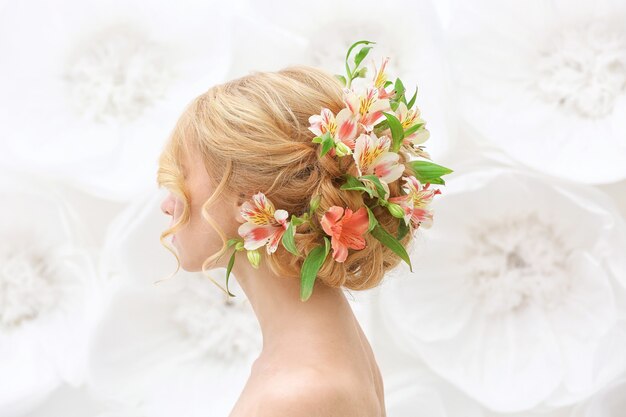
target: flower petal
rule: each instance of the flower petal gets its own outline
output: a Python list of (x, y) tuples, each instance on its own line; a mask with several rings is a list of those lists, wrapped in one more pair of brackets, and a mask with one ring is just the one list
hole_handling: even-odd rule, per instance
[(274, 232), (275, 227), (267, 225), (262, 225), (260, 226), (250, 222), (247, 222), (240, 225), (238, 229), (238, 233), (244, 240), (244, 248), (248, 250), (256, 249), (266, 244)]
[(270, 237), (266, 250), (268, 254), (272, 254), (276, 251), (282, 237), (286, 230), (287, 229), (281, 228), (275, 228), (274, 232)]
[(336, 118), (337, 129), (336, 134), (336, 138), (344, 143), (349, 144), (346, 142), (352, 142), (357, 132), (357, 128), (358, 116), (351, 112), (349, 108), (343, 108), (338, 114)]
[(344, 208), (337, 206), (331, 206), (325, 213), (320, 221), (322, 227), (325, 232), (330, 236), (334, 236), (335, 232), (335, 227), (340, 219), (344, 213)]
[(339, 239), (335, 238), (334, 237), (331, 241), (332, 249), (333, 247), (333, 252), (332, 256), (335, 261), (338, 262), (344, 262), (347, 257), (348, 253), (348, 249), (345, 245), (341, 243)]
[(274, 213), (275, 209), (271, 201), (261, 192), (257, 192), (252, 198), (252, 203), (247, 201), (242, 204), (241, 211), (242, 217), (247, 221), (258, 225), (273, 224)]

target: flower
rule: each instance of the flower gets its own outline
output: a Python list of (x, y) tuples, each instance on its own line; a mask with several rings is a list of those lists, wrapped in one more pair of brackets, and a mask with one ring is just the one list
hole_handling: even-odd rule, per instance
[[(626, 3), (620, 1), (572, 3), (564, 0), (549, 2), (535, 0), (513, 9), (509, 3), (482, 0), (477, 3), (455, 2), (450, 11), (450, 28), (447, 35), (450, 55), (450, 67), (458, 96), (458, 105), (462, 118), (483, 136), (515, 159), (537, 170), (572, 180), (593, 184), (615, 182), (626, 178), (626, 117)], [(484, 22), (499, 22), (495, 26)]]
[(417, 228), (421, 225), (425, 228), (431, 228), (433, 219), (433, 213), (429, 206), (434, 196), (442, 192), (438, 189), (431, 189), (428, 182), (424, 187), (418, 179), (411, 175), (401, 177), (405, 183), (403, 190), (408, 194), (389, 198), (388, 202), (398, 204), (405, 212), (404, 220), (407, 225), (411, 222), (413, 228)]
[(389, 57), (385, 57), (381, 65), (380, 69), (376, 69), (375, 63), (373, 63), (374, 67), (374, 77), (373, 81), (374, 85), (378, 90), (378, 99), (384, 99), (389, 98), (395, 95), (395, 90), (388, 92), (385, 89), (385, 84), (387, 81), (387, 76), (385, 72), (389, 59)]
[(366, 243), (363, 235), (367, 230), (369, 225), (369, 218), (366, 210), (363, 206), (354, 212), (349, 208), (344, 208), (337, 206), (332, 206), (324, 214), (320, 222), (325, 233), (331, 236), (331, 245), (333, 249), (332, 257), (338, 262), (344, 262), (348, 254), (348, 248), (359, 250), (366, 247)]
[[(391, 140), (388, 136), (383, 136), (379, 138), (373, 133), (367, 134), (362, 134), (357, 138), (353, 155), (359, 175), (360, 176), (374, 174), (380, 179), (382, 185), (386, 192), (385, 196), (379, 196), (384, 199), (390, 192), (388, 184), (396, 180), (401, 177), (405, 169), (404, 164), (398, 164), (399, 154), (395, 152), (390, 152)], [(364, 180), (368, 186), (372, 187), (370, 180)]]
[(99, 290), (99, 282), (94, 259), (84, 247), (90, 244), (85, 233), (87, 227), (62, 197), (62, 188), (52, 187), (49, 181), (39, 181), (32, 176), (29, 180), (25, 172), (13, 173), (1, 170), (0, 192), (9, 204), (0, 206), (0, 234), (2, 238), (0, 245), (0, 344), (2, 348), (0, 359), (0, 373), (4, 381), (12, 381), (0, 390), (0, 414), (12, 414), (11, 410), (20, 410), (20, 414), (31, 414), (32, 409), (61, 386), (77, 387), (84, 383), (88, 353), (88, 342), (96, 323), (100, 302), (106, 300)]
[(320, 115), (313, 115), (309, 117), (309, 121), (310, 125), (309, 130), (319, 136), (329, 131), (335, 143), (342, 142), (353, 151), (355, 144), (354, 139), (357, 133), (357, 123), (358, 117), (346, 108), (342, 109), (335, 117), (329, 109), (323, 108)]
[(391, 110), (390, 106), (389, 99), (380, 99), (378, 89), (369, 85), (365, 90), (364, 94), (359, 95), (354, 88), (344, 88), (344, 101), (350, 112), (359, 116), (358, 123), (362, 125), (366, 132), (371, 132), (374, 126), (385, 118), (382, 112)]
[[(626, 351), (617, 347), (626, 344), (626, 321), (623, 317), (626, 301), (621, 295), (626, 288), (620, 277), (626, 276), (626, 264), (622, 262), (626, 225), (610, 199), (596, 189), (515, 168), (484, 168), (455, 178), (446, 195), (436, 201), (438, 227), (423, 231), (424, 244), (410, 255), (421, 270), (419, 274), (409, 274), (402, 264), (380, 293), (380, 311), (385, 327), (397, 329), (392, 335), (397, 343), (423, 361), (435, 372), (494, 412), (507, 413), (562, 407), (585, 399), (626, 370)], [(413, 180), (406, 185), (414, 188)]]
[[(214, 30), (228, 29), (231, 13), (211, 3), (199, 2), (184, 2), (174, 6), (165, 2), (155, 4), (149, 16), (142, 11), (143, 3), (139, 1), (88, 4), (80, 1), (70, 0), (66, 5), (72, 13), (51, 4), (39, 3), (37, 16), (22, 6), (2, 7), (3, 22), (0, 28), (0, 38), (5, 39), (10, 35), (20, 40), (20, 49), (3, 42), (0, 46), (0, 55), (11, 65), (3, 65), (3, 75), (0, 79), (1, 100), (0, 125), (12, 134), (13, 140), (2, 141), (2, 162), (19, 169), (27, 165), (47, 176), (53, 176), (78, 187), (86, 193), (107, 199), (125, 201), (153, 186), (154, 176), (151, 166), (162, 150), (164, 133), (170, 130), (179, 116), (182, 103), (198, 92), (198, 86), (211, 85), (224, 79), (231, 61), (231, 41), (213, 37)], [(39, 33), (51, 21), (57, 22), (57, 30)], [(38, 114), (38, 123), (30, 123), (33, 114)], [(31, 54), (20, 53), (21, 48), (37, 52)], [(206, 24), (207, 19), (216, 19), (210, 28)], [(167, 35), (162, 29), (166, 25), (172, 29)]]
[[(420, 118), (420, 110), (417, 108), (413, 108), (409, 110), (404, 102), (400, 102), (395, 112), (397, 117), (401, 123), (404, 130), (406, 130), (415, 125), (420, 124), (425, 124), (424, 120)], [(426, 128), (422, 126), (412, 133), (404, 137), (403, 142), (404, 145), (419, 145), (425, 142), (430, 136), (429, 132)]]
[(252, 198), (252, 205), (248, 200), (242, 204), (241, 213), (246, 222), (239, 226), (238, 231), (239, 235), (244, 239), (244, 248), (248, 250), (254, 250), (266, 244), (266, 253), (271, 254), (275, 252), (281, 239), (289, 224), (287, 220), (289, 215), (287, 211), (281, 209), (276, 210), (273, 204), (262, 192), (258, 192)]

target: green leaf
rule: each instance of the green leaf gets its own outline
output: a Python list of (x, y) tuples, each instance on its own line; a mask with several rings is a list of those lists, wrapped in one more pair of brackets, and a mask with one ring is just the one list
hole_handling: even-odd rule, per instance
[(231, 293), (228, 288), (229, 278), (231, 271), (235, 261), (235, 256), (237, 252), (235, 249), (232, 254), (229, 260), (226, 271), (226, 276), (225, 280), (226, 284), (226, 289), (229, 296), (231, 296), (235, 297), (236, 295)]
[(421, 182), (428, 183), (432, 183), (439, 184), (443, 182), (436, 182), (438, 181), (444, 181), (440, 178), (442, 175), (446, 175), (453, 172), (453, 170), (434, 163), (427, 161), (417, 160), (408, 162), (408, 165), (413, 172), (415, 177)]
[(388, 87), (389, 85), (393, 84), (393, 82), (389, 80), (387, 80), (384, 84), (384, 88)]
[(416, 131), (424, 126), (424, 123), (418, 123), (410, 127), (404, 131), (404, 137), (410, 136), (412, 134), (416, 132)]
[(320, 157), (324, 156), (327, 153), (333, 148), (333, 144), (335, 144), (331, 141), (327, 141), (323, 143), (321, 152)]
[(286, 230), (283, 234), (281, 241), (283, 245), (288, 251), (297, 256), (301, 256), (301, 254), (299, 253), (295, 244), (294, 233), (295, 233), (293, 221), (295, 216), (293, 214), (290, 223)]
[(324, 246), (317, 246), (309, 253), (302, 265), (301, 272), (301, 278), (300, 297), (301, 301), (307, 301), (310, 297), (313, 291), (314, 283), (318, 272), (327, 257), (330, 247), (330, 240), (324, 235)]
[(353, 78), (354, 78), (349, 66), (349, 63), (348, 63), (350, 55), (352, 51), (357, 45), (364, 44), (368, 45), (370, 44), (374, 44), (377, 42), (373, 42), (365, 40), (361, 40), (352, 44), (349, 48), (346, 54), (345, 61), (345, 65), (346, 73), (348, 77), (347, 87), (350, 87), (350, 84)]
[(407, 109), (411, 109), (413, 106), (414, 105), (417, 94), (418, 89), (416, 85), (416, 89), (414, 94), (410, 100), (407, 104)]
[(341, 83), (345, 88), (346, 85), (346, 80), (345, 76), (337, 74), (335, 74), (335, 76)]
[(430, 183), (433, 184), (445, 185), (445, 180), (439, 177), (440, 178), (433, 178), (427, 181)]
[(360, 50), (355, 57), (354, 61), (356, 70), (363, 60), (368, 54), (372, 48), (373, 47), (367, 46), (360, 49)]
[(366, 204), (365, 208), (366, 207), (368, 213), (369, 225), (367, 230), (368, 234), (378, 223), (378, 221), (375, 216), (371, 209)]
[[(291, 223), (294, 225), (292, 226), (297, 226), (302, 224), (306, 222), (306, 221), (304, 218), (293, 215), (292, 214)], [(305, 217), (306, 217), (306, 213), (302, 216)]]
[(402, 124), (399, 120), (394, 114), (383, 112), (383, 114), (386, 118), (391, 130), (392, 136), (392, 142), (391, 151), (396, 152), (398, 151), (401, 145), (404, 138), (404, 130)]
[(361, 181), (355, 177), (348, 174), (344, 174), (344, 178), (346, 178), (346, 183), (340, 186), (340, 190), (347, 190), (364, 191), (368, 193), (371, 199), (373, 196), (373, 191), (369, 188), (364, 185)]
[(399, 106), (399, 102), (395, 100), (391, 99), (390, 102), (390, 108), (395, 112)]
[(387, 119), (383, 120), (374, 126), (374, 129), (379, 129), (380, 131), (385, 130), (390, 127), (389, 126)]
[(232, 238), (227, 241), (227, 247), (233, 246), (234, 245), (242, 239), (239, 238)]
[(320, 157), (324, 156), (326, 153), (330, 151), (330, 149), (334, 147), (335, 143), (334, 144), (334, 139), (331, 137), (330, 132), (326, 132), (322, 137), (323, 142), (322, 143), (322, 148), (321, 152)]
[(360, 69), (355, 73), (356, 77), (363, 78), (365, 78), (367, 75), (368, 68), (366, 67), (364, 67)]
[(369, 174), (371, 175), (367, 175), (360, 177), (363, 179), (367, 179), (374, 183), (376, 189), (377, 197), (381, 199), (385, 199), (386, 190), (385, 189), (377, 176), (373, 174)]
[(406, 235), (409, 230), (409, 226), (405, 223), (403, 219), (402, 218), (399, 224), (397, 236), (397, 239), (400, 240)]
[(411, 272), (413, 272), (411, 262), (409, 257), (403, 245), (394, 237), (390, 234), (379, 224), (371, 231), (372, 236), (388, 247), (408, 264)]
[(402, 82), (399, 78), (396, 78), (394, 89), (396, 92), (395, 96), (396, 101), (403, 101), (406, 105), (406, 100), (404, 96), (406, 90)]

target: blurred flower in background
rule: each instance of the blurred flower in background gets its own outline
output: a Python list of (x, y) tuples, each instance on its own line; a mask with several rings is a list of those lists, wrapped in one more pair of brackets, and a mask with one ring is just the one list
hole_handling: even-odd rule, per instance
[(614, 0), (582, 1), (551, 1), (533, 0), (522, 3), (511, 1), (479, 0), (469, 2), (451, 0), (450, 23), (446, 38), (452, 78), (457, 86), (458, 106), (462, 118), (495, 144), (522, 163), (541, 171), (586, 183), (605, 183), (626, 179), (626, 6), (626, 2)]
[(80, 385), (84, 382), (87, 356), (87, 346), (103, 297), (99, 290), (95, 268), (84, 226), (70, 206), (65, 203), (52, 183), (42, 179), (2, 170), (0, 177), (0, 191), (2, 196), (0, 234), (3, 238), (0, 248), (0, 376), (0, 415), (20, 414), (31, 410), (61, 384)]
[(0, 115), (0, 124), (8, 135), (4, 140), (0, 160), (3, 164), (62, 179), (88, 193), (104, 198), (124, 200), (153, 186), (159, 151), (185, 105), (195, 96), (224, 79), (229, 63), (228, 14), (217, 3), (187, 0), (178, 3), (132, 1), (95, 2), (71, 1), (60, 5), (42, 1), (7, 3), (0, 18), (0, 52), (3, 75), (0, 79), (0, 91), (5, 105)]
[(380, 290), (380, 311), (398, 344), (417, 355), (433, 370), (490, 409), (501, 412), (527, 411), (541, 405), (548, 408), (569, 405), (587, 398), (626, 369), (625, 289), (621, 281), (626, 274), (626, 269), (616, 268), (623, 256), (626, 239), (626, 225), (608, 199), (594, 189), (513, 168), (487, 167), (448, 179), (447, 191), (433, 207), (436, 225), (424, 233), (413, 250), (415, 273), (411, 275), (401, 267)]

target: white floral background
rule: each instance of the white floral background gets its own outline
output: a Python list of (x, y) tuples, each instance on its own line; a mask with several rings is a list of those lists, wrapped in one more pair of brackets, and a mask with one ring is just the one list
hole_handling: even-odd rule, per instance
[[(257, 70), (275, 70), (290, 64), (307, 63), (340, 74), (346, 48), (360, 38), (377, 41), (372, 57), (391, 56), (388, 73), (420, 88), (417, 102), (432, 134), (426, 145), (434, 161), (454, 169), (434, 204), (434, 227), (422, 230), (412, 249), (414, 274), (401, 264), (378, 289), (349, 293), (349, 299), (371, 342), (384, 377), (388, 417), (626, 417), (626, 3), (622, 1), (508, 0), (359, 2), (206, 1), (0, 1), (0, 6), (0, 219), (0, 417), (116, 417), (227, 416), (242, 389), (261, 343), (259, 328), (242, 291), (231, 281), (238, 297), (227, 303), (215, 286), (201, 275), (184, 273), (154, 284), (174, 271), (175, 259), (157, 241), (168, 220), (158, 209), (163, 193), (156, 189), (157, 156), (185, 103), (212, 85)], [(216, 280), (224, 279), (225, 270), (214, 270)]]

